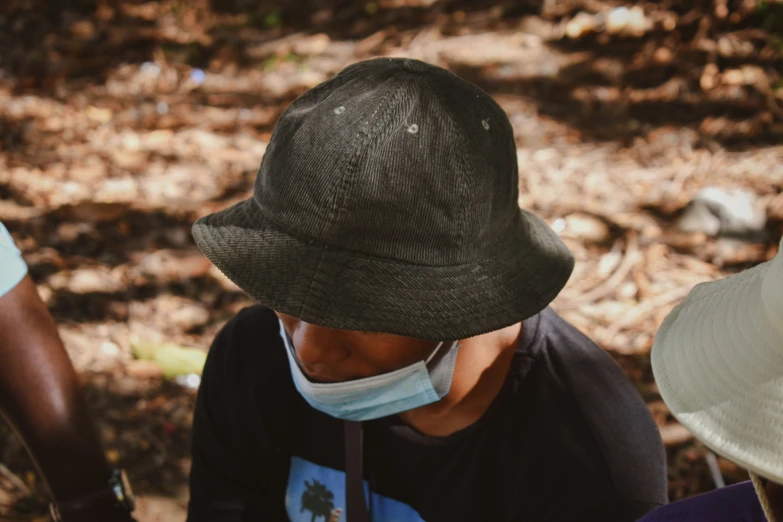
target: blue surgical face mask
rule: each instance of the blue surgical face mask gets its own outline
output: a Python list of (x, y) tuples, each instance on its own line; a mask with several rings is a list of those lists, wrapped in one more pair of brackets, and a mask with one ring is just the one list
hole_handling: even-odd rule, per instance
[(296, 358), (294, 347), (281, 321), (280, 334), (284, 342), (294, 383), (299, 392), (311, 406), (327, 414), (340, 419), (355, 421), (366, 421), (396, 414), (430, 404), (439, 400), (448, 393), (451, 385), (459, 347), (458, 343), (454, 342), (440, 360), (429, 370), (427, 365), (445, 343), (440, 343), (425, 361), (421, 361), (395, 371), (371, 377), (336, 383), (318, 383), (310, 381), (303, 372)]

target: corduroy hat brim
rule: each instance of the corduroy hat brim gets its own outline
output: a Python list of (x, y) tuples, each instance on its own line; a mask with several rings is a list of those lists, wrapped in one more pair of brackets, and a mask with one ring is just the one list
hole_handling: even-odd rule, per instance
[(677, 420), (713, 451), (757, 474), (783, 484), (783, 252), (773, 260), (723, 280), (697, 285), (682, 304), (675, 308), (666, 319), (657, 333), (652, 352), (652, 369), (662, 397)]
[(287, 233), (264, 217), (254, 199), (250, 198), (227, 209), (201, 218), (193, 226), (193, 235), (199, 248), (226, 276), (263, 305), (313, 324), (330, 328), (389, 333), (436, 341), (467, 338), (503, 328), (535, 315), (549, 304), (565, 285), (573, 269), (573, 258), (564, 244), (544, 221), (521, 209), (501, 242), (487, 249), (483, 258), (468, 264), (452, 266), (421, 266), (372, 257)]

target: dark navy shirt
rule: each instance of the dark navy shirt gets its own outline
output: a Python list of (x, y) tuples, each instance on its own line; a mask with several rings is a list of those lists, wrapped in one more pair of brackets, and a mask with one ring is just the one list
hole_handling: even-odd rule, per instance
[[(430, 437), (416, 431), (394, 416), (365, 423), (364, 468), (373, 522), (594, 522), (630, 522), (666, 503), (666, 477), (663, 444), (649, 411), (621, 369), (605, 352), (549, 308), (524, 322), (520, 341), (502, 389), (480, 421), (447, 437)], [(344, 522), (345, 492), (343, 422), (308, 406), (294, 386), (276, 315), (270, 310), (256, 305), (241, 312), (217, 336), (207, 359), (195, 412), (189, 522), (280, 522)]]
[(763, 522), (767, 521), (754, 490), (752, 483), (747, 481), (670, 504), (651, 513), (642, 518), (637, 522)]

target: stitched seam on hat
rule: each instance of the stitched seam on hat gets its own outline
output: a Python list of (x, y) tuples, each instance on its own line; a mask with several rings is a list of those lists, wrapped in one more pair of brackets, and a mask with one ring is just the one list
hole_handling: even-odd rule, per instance
[(342, 211), (346, 198), (346, 194), (350, 188), (351, 182), (356, 173), (357, 159), (365, 149), (370, 138), (370, 126), (375, 116), (386, 101), (388, 97), (388, 93), (386, 93), (371, 116), (367, 120), (364, 125), (357, 133), (357, 137), (363, 134), (358, 146), (353, 150), (351, 155), (348, 160), (348, 165), (345, 173), (337, 182), (337, 189), (329, 216), (329, 220), (332, 225), (336, 224), (337, 219)]
[[(338, 166), (338, 170), (342, 170), (343, 164), (348, 163), (346, 170), (334, 184), (331, 189), (329, 196), (330, 206), (324, 226), (323, 237), (330, 237), (331, 228), (336, 224), (336, 218), (339, 213), (340, 201), (340, 197), (345, 191), (346, 178), (352, 174), (349, 170), (352, 168), (353, 158), (357, 155), (357, 151), (363, 150), (367, 134), (363, 128), (356, 132), (355, 138), (360, 138), (364, 131), (365, 136), (364, 139), (360, 139), (358, 144), (354, 149), (349, 156), (342, 156)], [(373, 114), (364, 125), (367, 126), (372, 118), (384, 102), (389, 93), (386, 94)]]
[[(272, 135), (263, 158), (257, 172), (256, 184), (265, 164), (273, 155), (281, 140), (295, 140), (302, 135), (310, 132), (309, 127), (303, 123), (302, 115), (289, 116), (290, 113), (306, 111), (311, 111), (329, 102), (330, 97), (334, 95), (335, 91), (352, 82), (362, 79), (355, 74), (345, 74), (341, 72), (302, 94), (286, 107), (275, 123)], [(286, 125), (281, 125), (288, 117), (297, 118), (299, 122), (293, 122)], [(321, 232), (326, 225), (322, 224)]]
[(313, 298), (319, 298), (322, 292), (318, 292), (318, 296), (314, 296), (313, 287), (315, 281), (319, 276), (321, 272), (321, 268), (324, 258), (326, 247), (325, 245), (321, 247), (317, 264), (309, 283), (308, 288), (299, 310), (299, 317), (304, 317), (305, 309), (309, 308), (309, 304)]
[[(382, 99), (371, 116), (367, 120), (364, 128), (359, 131), (357, 135), (364, 134), (363, 138), (353, 152), (351, 156), (345, 173), (337, 182), (336, 192), (334, 196), (335, 199), (325, 225), (330, 228), (326, 230), (326, 236), (330, 236), (330, 230), (336, 223), (342, 211), (347, 194), (355, 177), (358, 157), (366, 148), (372, 137), (371, 123), (380, 110), (384, 107), (389, 94), (388, 92)], [(321, 268), (327, 246), (325, 244), (320, 251), (318, 261), (300, 309), (300, 316), (304, 315), (304, 310), (313, 299), (319, 299), (314, 294), (313, 290), (315, 282), (321, 275)], [(381, 115), (385, 116), (390, 111), (387, 107)], [(392, 94), (394, 98), (398, 91)]]
[[(362, 153), (366, 151), (377, 136), (377, 128), (383, 125), (391, 112), (393, 106), (392, 102), (398, 98), (399, 88), (393, 92), (385, 94), (377, 108), (368, 119), (364, 128), (356, 134), (364, 134), (363, 138), (348, 160), (348, 164), (345, 175), (338, 181), (339, 186), (336, 191), (334, 203), (330, 211), (329, 220), (331, 225), (336, 225), (339, 220), (340, 216), (346, 208), (345, 204), (347, 200), (347, 196), (353, 184), (356, 180), (358, 161)], [(374, 126), (373, 123), (379, 112), (381, 112)]]
[[(458, 235), (456, 243), (456, 248), (461, 248), (463, 244), (464, 238), (465, 220), (468, 213), (461, 210), (467, 207), (467, 196), (468, 192), (465, 177), (465, 172), (467, 172), (467, 164), (464, 153), (467, 147), (463, 146), (457, 146), (457, 157), (461, 164), (464, 170), (460, 174), (459, 179), (460, 192), (459, 196), (463, 204), (457, 213), (457, 227)], [(424, 79), (430, 89), (439, 101), (443, 107), (447, 117), (455, 130), (455, 136), (460, 136), (458, 133), (459, 127), (456, 123), (447, 109), (447, 106), (436, 89), (425, 75)]]
[[(313, 107), (327, 103), (330, 98), (334, 95), (336, 90), (341, 88), (346, 85), (357, 80), (362, 80), (361, 76), (357, 74), (360, 71), (342, 71), (324, 82), (305, 92), (290, 104), (281, 115), (275, 126), (270, 144), (267, 150), (267, 154), (278, 140), (278, 136), (279, 130), (277, 124), (291, 111), (301, 110), (298, 104), (309, 104)], [(299, 136), (300, 134), (309, 132), (308, 127), (300, 123), (291, 133), (292, 138)], [(330, 224), (329, 215), (321, 226), (321, 234), (327, 231)], [(267, 155), (262, 159), (262, 167), (265, 160)], [(345, 161), (342, 157), (340, 163)]]

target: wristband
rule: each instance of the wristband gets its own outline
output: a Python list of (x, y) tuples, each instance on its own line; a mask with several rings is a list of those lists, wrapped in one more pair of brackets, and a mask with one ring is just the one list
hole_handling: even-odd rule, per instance
[(62, 522), (63, 516), (101, 506), (111, 505), (128, 513), (132, 512), (135, 506), (135, 500), (125, 471), (121, 469), (115, 469), (112, 473), (106, 487), (77, 499), (62, 503), (50, 503), (50, 514), (54, 522)]

